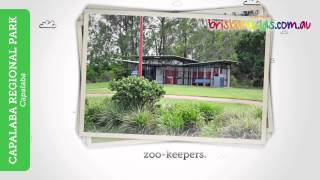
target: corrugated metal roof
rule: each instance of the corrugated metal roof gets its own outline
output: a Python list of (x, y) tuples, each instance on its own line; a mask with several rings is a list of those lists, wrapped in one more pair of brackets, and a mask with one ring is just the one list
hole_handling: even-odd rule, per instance
[[(191, 62), (200, 62), (197, 60), (193, 59), (179, 56), (173, 55), (159, 55), (157, 56), (143, 56), (143, 60), (153, 60), (157, 59), (166, 60), (173, 60), (171, 59), (177, 60)], [(134, 58), (138, 59), (140, 57), (136, 56), (131, 56), (131, 58)], [(125, 57), (129, 59), (130, 59), (130, 57)]]
[[(179, 65), (178, 64), (172, 65), (175, 66), (200, 66), (214, 64), (227, 64), (238, 63), (236, 64), (240, 63), (238, 61), (228, 60), (215, 60), (215, 61), (199, 62), (195, 63), (191, 63)], [(136, 64), (140, 63), (138, 61), (126, 60), (121, 60), (124, 62)], [(147, 63), (149, 65), (154, 65), (152, 64), (151, 64)], [(158, 64), (153, 64), (156, 65), (160, 65)], [(171, 64), (167, 64), (165, 65), (169, 65)], [(145, 64), (146, 64), (146, 63), (142, 63)]]

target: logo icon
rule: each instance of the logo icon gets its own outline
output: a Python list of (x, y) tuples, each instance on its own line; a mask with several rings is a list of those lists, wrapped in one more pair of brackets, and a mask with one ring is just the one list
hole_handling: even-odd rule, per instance
[(47, 20), (43, 21), (40, 25), (39, 23), (39, 28), (44, 28), (55, 29), (56, 27), (55, 21), (53, 20)]
[(259, 0), (244, 0), (243, 3), (245, 5), (259, 5), (260, 4)]

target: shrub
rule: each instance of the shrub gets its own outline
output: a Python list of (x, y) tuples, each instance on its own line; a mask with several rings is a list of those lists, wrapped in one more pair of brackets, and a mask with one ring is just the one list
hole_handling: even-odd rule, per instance
[(105, 61), (103, 63), (95, 64), (88, 64), (87, 67), (87, 75), (86, 75), (88, 83), (89, 82), (94, 82), (92, 83), (98, 82), (102, 82), (109, 81), (115, 79), (117, 80), (130, 75), (130, 70), (126, 69), (123, 64), (118, 62), (110, 62), (114, 60), (110, 59), (104, 60), (101, 59), (101, 61)]
[(158, 124), (159, 122), (160, 133), (163, 134), (163, 133), (165, 134), (176, 135), (182, 133), (184, 129), (185, 123), (180, 113), (176, 113), (173, 109), (172, 107), (171, 107), (167, 109), (163, 109), (161, 112), (161, 114)]
[(161, 96), (165, 94), (165, 91), (164, 91), (162, 86), (158, 85), (155, 81), (150, 81), (142, 77), (141, 78), (137, 77), (129, 77), (116, 81), (112, 81), (110, 84), (110, 88), (111, 90), (117, 92), (113, 95), (112, 100), (118, 103), (124, 107), (128, 109), (144, 109), (145, 107), (152, 108), (154, 107), (156, 102), (160, 100)]
[(201, 114), (197, 105), (193, 103), (177, 103), (169, 105), (163, 106), (160, 112), (160, 124), (161, 130), (165, 132), (167, 134), (176, 134), (191, 135), (195, 135), (201, 127), (205, 124), (204, 119)]
[(261, 137), (261, 119), (262, 109), (253, 107), (247, 108), (233, 108), (229, 109), (221, 105), (202, 102), (170, 101), (162, 101), (156, 104), (159, 106), (140, 108), (128, 109), (110, 98), (103, 99), (95, 99), (91, 100), (90, 98), (86, 99), (85, 120), (85, 131), (94, 131), (114, 133), (147, 134), (160, 134), (177, 135), (200, 136), (213, 137), (234, 138), (257, 139)]
[(262, 119), (262, 111), (263, 113), (262, 108), (257, 108), (255, 112), (255, 118), (258, 119)]
[(98, 117), (98, 118), (95, 123), (96, 126), (105, 131), (109, 131), (110, 132), (116, 130), (118, 127), (122, 122), (123, 117), (125, 113), (125, 109), (122, 107), (113, 102), (110, 98), (106, 98), (103, 102), (104, 110)]
[(211, 122), (207, 122), (209, 123), (201, 129), (201, 135), (207, 137), (217, 137), (219, 134), (218, 130), (220, 130), (218, 129), (222, 127), (221, 126), (218, 122), (217, 124), (217, 121), (209, 121)]
[(204, 118), (201, 113), (197, 104), (193, 103), (183, 103), (179, 104), (176, 104), (176, 111), (173, 111), (173, 113), (177, 113), (180, 114), (184, 122), (184, 127), (183, 129), (185, 133), (183, 134), (194, 135), (196, 132), (197, 134), (198, 129), (202, 127), (205, 123)]
[(115, 77), (114, 73), (111, 71), (102, 71), (100, 75), (99, 80), (100, 82), (104, 82), (109, 81), (114, 79)]
[(233, 75), (231, 75), (230, 79), (230, 83), (231, 87), (239, 87), (239, 83), (237, 78)]
[(128, 77), (130, 74), (130, 70), (129, 70), (126, 68), (125, 68), (123, 64), (112, 64), (109, 66), (109, 70), (113, 75), (114, 76), (113, 79), (118, 80), (123, 79), (121, 78)]
[(223, 127), (218, 130), (219, 136), (219, 137), (230, 138), (254, 139), (257, 139), (261, 137), (261, 119), (257, 118), (254, 118), (255, 114), (243, 112), (242, 113), (238, 112), (239, 113), (231, 115), (227, 115), (229, 118), (227, 124)]
[(85, 131), (93, 131), (97, 129), (96, 124), (98, 121), (100, 117), (105, 110), (105, 106), (104, 108), (103, 104), (98, 103), (96, 104), (91, 104), (87, 98), (85, 100), (85, 120), (84, 127)]
[(119, 129), (122, 133), (141, 134), (155, 134), (156, 124), (156, 115), (152, 112), (150, 110), (144, 109), (143, 110), (139, 109), (139, 110), (128, 113), (122, 117), (122, 123), (119, 128)]
[(87, 67), (86, 78), (88, 82), (94, 82), (92, 83), (97, 82), (97, 78), (98, 74), (96, 72), (93, 68), (93, 66), (92, 68), (89, 64)]
[(201, 129), (201, 133), (199, 133), (203, 136), (210, 137), (217, 137), (219, 133), (218, 131), (219, 129), (220, 128), (224, 126), (225, 122), (224, 116), (222, 116), (224, 111), (223, 107), (221, 106), (216, 105), (212, 105), (205, 103), (200, 103), (199, 105), (199, 109), (207, 124), (202, 128)]
[(199, 110), (203, 117), (206, 122), (214, 120), (218, 118), (223, 112), (223, 107), (219, 106), (206, 103), (199, 103), (198, 106)]

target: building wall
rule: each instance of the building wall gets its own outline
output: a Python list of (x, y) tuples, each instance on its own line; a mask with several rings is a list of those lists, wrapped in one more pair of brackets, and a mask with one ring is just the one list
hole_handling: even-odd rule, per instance
[[(178, 84), (183, 85), (181, 84), (190, 85), (203, 85), (195, 82), (196, 79), (208, 79), (212, 80), (210, 85), (206, 84), (208, 86), (212, 86), (213, 76), (223, 76), (224, 80), (223, 87), (230, 87), (230, 65), (222, 67), (184, 67), (186, 68), (180, 67), (167, 66), (159, 67), (150, 67), (144, 64), (143, 68), (144, 72), (143, 75), (151, 80), (155, 80), (158, 84)], [(132, 71), (137, 70), (137, 64), (126, 64), (126, 67)]]
[(228, 85), (227, 80), (228, 79), (227, 74), (227, 69), (221, 69), (220, 77), (221, 76), (225, 77), (224, 78), (224, 86), (226, 87)]
[(163, 84), (163, 69), (161, 67), (157, 67), (156, 70), (156, 82), (160, 84)]
[(176, 73), (177, 77), (175, 78), (177, 78), (176, 83), (180, 85), (184, 84), (183, 83), (183, 68), (182, 67), (178, 67), (177, 69), (176, 67)]

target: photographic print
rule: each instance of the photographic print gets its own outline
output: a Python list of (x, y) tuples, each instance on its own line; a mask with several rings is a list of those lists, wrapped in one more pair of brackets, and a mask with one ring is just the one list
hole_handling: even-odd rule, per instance
[(236, 30), (222, 31), (210, 29), (208, 23), (210, 19), (150, 16), (144, 16), (141, 27), (140, 16), (117, 15), (98, 13), (88, 13), (86, 48), (85, 81), (84, 85), (85, 93), (84, 112), (82, 120), (82, 133), (89, 136), (139, 138), (148, 136), (126, 136), (130, 135), (158, 135), (173, 136), (178, 138), (193, 137), (261, 140), (266, 124), (263, 124), (264, 103), (263, 98), (266, 31)]
[(213, 7), (201, 9), (177, 10), (179, 11), (169, 10), (160, 10), (152, 9), (154, 10), (147, 9), (131, 8), (127, 8), (115, 6), (93, 5), (89, 5), (85, 8), (88, 10), (111, 10), (132, 11), (157, 12), (174, 13), (178, 14), (177, 13), (181, 14), (185, 13), (190, 14), (190, 13), (195, 14), (204, 14), (234, 16), (260, 16), (267, 15), (266, 11), (262, 5), (248, 5), (242, 6), (244, 5), (238, 5), (219, 7)]

